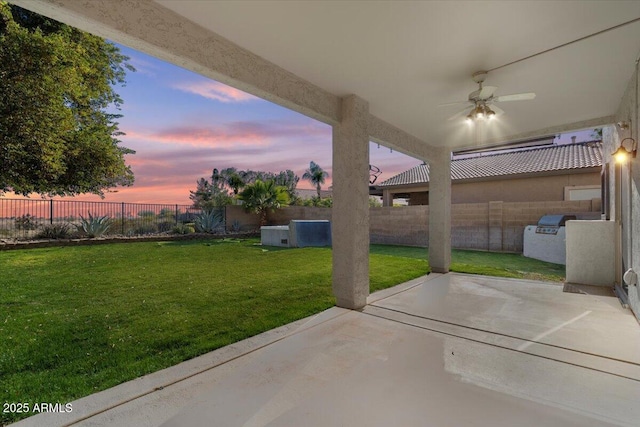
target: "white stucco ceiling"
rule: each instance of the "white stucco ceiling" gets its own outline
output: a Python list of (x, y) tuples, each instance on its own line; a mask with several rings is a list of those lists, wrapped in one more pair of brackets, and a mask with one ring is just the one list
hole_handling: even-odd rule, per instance
[(437, 104), (466, 100), (467, 94), (477, 88), (470, 75), (475, 71), (494, 68), (640, 17), (640, 1), (468, 2), (262, 1), (221, 1), (157, 0), (160, 4), (316, 85), (336, 95), (355, 94), (369, 101), (372, 114), (434, 145), (475, 146), (492, 139), (502, 139), (563, 125), (614, 115), (640, 52), (640, 21), (492, 72), (485, 84), (499, 87), (497, 95), (535, 91), (536, 100), (499, 104), (507, 113), (489, 125), (470, 128), (461, 120), (446, 120), (460, 108), (438, 108)]

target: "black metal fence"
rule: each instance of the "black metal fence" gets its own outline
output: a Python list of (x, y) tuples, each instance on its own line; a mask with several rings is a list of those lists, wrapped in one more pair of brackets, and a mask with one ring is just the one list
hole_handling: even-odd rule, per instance
[(40, 199), (10, 199), (0, 198), (0, 239), (13, 239), (24, 240), (38, 238), (45, 231), (56, 224), (66, 224), (72, 233), (80, 226), (83, 220), (87, 221), (91, 217), (104, 217), (109, 223), (109, 228), (105, 234), (112, 235), (132, 236), (170, 232), (178, 225), (192, 223), (196, 217), (201, 211), (189, 205), (167, 204), (147, 204), (116, 202), (95, 202)]

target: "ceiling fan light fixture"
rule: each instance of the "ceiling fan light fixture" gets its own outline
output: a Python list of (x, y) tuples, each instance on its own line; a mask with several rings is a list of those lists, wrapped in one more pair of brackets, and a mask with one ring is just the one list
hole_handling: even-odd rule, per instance
[(487, 106), (485, 109), (485, 114), (488, 120), (491, 120), (495, 118), (496, 117), (496, 113), (489, 107)]
[(473, 117), (477, 120), (481, 120), (485, 118), (485, 109), (483, 105), (477, 105), (474, 109), (472, 113)]

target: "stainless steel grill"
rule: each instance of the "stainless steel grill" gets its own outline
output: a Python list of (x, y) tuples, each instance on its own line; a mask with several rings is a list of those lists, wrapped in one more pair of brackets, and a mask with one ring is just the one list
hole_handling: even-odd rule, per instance
[(571, 220), (575, 220), (577, 216), (573, 215), (554, 214), (552, 215), (546, 215), (542, 216), (538, 222), (537, 227), (535, 233), (540, 234), (549, 234), (556, 235), (561, 226), (565, 226), (566, 221)]

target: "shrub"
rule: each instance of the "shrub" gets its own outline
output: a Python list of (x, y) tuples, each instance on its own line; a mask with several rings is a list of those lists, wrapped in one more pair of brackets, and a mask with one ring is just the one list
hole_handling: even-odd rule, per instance
[(181, 223), (182, 224), (175, 225), (172, 230), (172, 233), (177, 234), (182, 234), (182, 235), (194, 233), (195, 231), (194, 227), (193, 226), (189, 224), (185, 224)]
[(157, 228), (159, 232), (167, 232), (171, 231), (174, 227), (176, 222), (172, 221), (163, 221), (157, 224)]
[(241, 224), (238, 220), (234, 220), (231, 226), (231, 231), (235, 232), (239, 232), (241, 229)]
[(157, 232), (158, 230), (155, 224), (151, 223), (144, 223), (140, 225), (139, 225), (133, 230), (133, 234), (136, 235), (152, 234)]
[(36, 236), (36, 238), (49, 239), (65, 239), (71, 237), (71, 230), (69, 225), (64, 223), (57, 223), (53, 224), (49, 224), (42, 227), (42, 228)]
[(144, 211), (139, 211), (137, 215), (140, 217), (145, 218), (155, 218), (156, 215), (154, 211), (148, 210), (142, 210)]
[(176, 211), (172, 209), (168, 208), (162, 208), (158, 216), (163, 219), (167, 220), (171, 220), (175, 221), (176, 215)]
[(302, 206), (315, 207), (332, 207), (332, 197), (323, 198), (319, 198), (316, 196), (311, 197), (313, 198), (307, 199), (299, 199), (298, 205)]
[(186, 212), (184, 213), (180, 213), (177, 220), (184, 223), (186, 222), (190, 222), (194, 221), (196, 217), (199, 214), (191, 212)]
[(107, 215), (100, 217), (96, 216), (92, 216), (90, 212), (88, 212), (88, 218), (84, 218), (81, 214), (80, 217), (80, 224), (76, 226), (80, 232), (91, 238), (98, 237), (102, 235), (107, 232), (110, 227), (111, 223), (110, 217)]
[(194, 223), (196, 231), (200, 232), (209, 233), (215, 233), (219, 231), (223, 228), (224, 224), (224, 217), (222, 211), (217, 209), (213, 209), (209, 211), (204, 211), (196, 216)]
[(14, 223), (15, 221), (15, 228), (19, 230), (33, 230), (37, 229), (38, 225), (36, 218), (27, 213), (15, 218)]
[(376, 198), (372, 196), (370, 196), (369, 199), (369, 207), (382, 207), (382, 202)]

